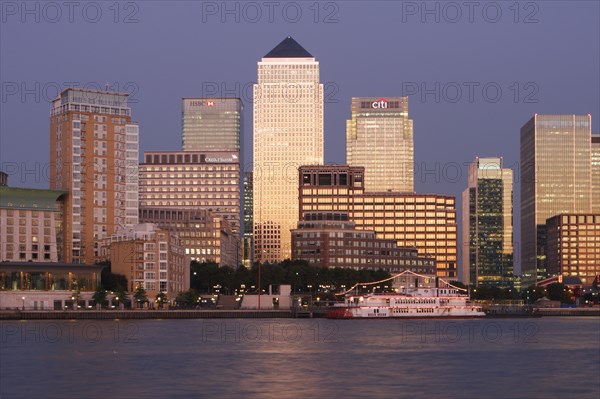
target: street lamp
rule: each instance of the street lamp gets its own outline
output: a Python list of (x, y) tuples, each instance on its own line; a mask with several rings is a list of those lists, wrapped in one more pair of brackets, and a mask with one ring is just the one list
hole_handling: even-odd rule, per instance
[(22, 300), (22, 310), (25, 310), (25, 298), (23, 295)]

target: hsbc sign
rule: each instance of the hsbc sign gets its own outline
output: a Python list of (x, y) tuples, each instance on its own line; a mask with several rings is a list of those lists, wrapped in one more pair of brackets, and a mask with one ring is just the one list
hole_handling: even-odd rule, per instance
[(215, 105), (215, 101), (213, 100), (204, 101), (198, 100), (191, 100), (193, 101), (189, 101), (189, 106), (192, 107), (212, 107)]

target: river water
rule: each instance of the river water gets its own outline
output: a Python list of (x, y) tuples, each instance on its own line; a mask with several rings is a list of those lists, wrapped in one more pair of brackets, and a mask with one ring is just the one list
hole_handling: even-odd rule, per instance
[(539, 319), (417, 320), (234, 319), (220, 320), (65, 321), (5, 321), (0, 324), (0, 395), (2, 399), (19, 398), (365, 398), (599, 398), (600, 394), (600, 317), (548, 317)]

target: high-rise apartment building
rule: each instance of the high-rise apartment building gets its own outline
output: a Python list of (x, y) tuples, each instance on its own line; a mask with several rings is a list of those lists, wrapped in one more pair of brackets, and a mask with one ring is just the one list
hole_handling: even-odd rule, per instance
[(328, 166), (302, 166), (299, 171), (300, 180), (299, 191), (299, 220), (303, 220), (306, 214), (318, 212), (333, 212), (346, 213), (357, 229), (375, 231), (377, 238), (395, 240), (399, 247), (416, 247), (420, 256), (433, 257), (436, 261), (437, 276), (453, 279), (457, 278), (457, 227), (455, 203), (455, 197), (432, 194), (423, 194), (388, 192), (379, 192), (373, 193), (365, 191), (364, 167)]
[(462, 205), (462, 282), (477, 285), (486, 285), (507, 288), (511, 287), (513, 272), (513, 170), (502, 168), (502, 158), (495, 157), (489, 158), (481, 158), (477, 157), (471, 164), (468, 171), (468, 188), (463, 192)]
[(253, 172), (244, 172), (243, 191), (243, 200), (244, 220), (243, 243), (243, 262), (244, 266), (249, 267), (253, 264), (254, 259), (253, 252), (254, 251), (252, 235), (253, 237)]
[(600, 134), (593, 134), (591, 137), (591, 162), (592, 184), (592, 213), (600, 213)]
[(50, 184), (52, 189), (69, 191), (64, 208), (65, 219), (64, 228), (65, 234), (62, 259), (66, 262), (93, 264), (98, 255), (98, 242), (116, 232), (117, 227), (135, 225), (138, 221), (138, 156), (139, 130), (138, 125), (131, 122), (131, 110), (127, 105), (128, 94), (73, 88), (64, 90), (52, 103), (50, 119)]
[(254, 256), (256, 261), (263, 262), (279, 261), (291, 257), (291, 239), (290, 230), (296, 227), (298, 219), (298, 167), (303, 165), (323, 164), (324, 129), (323, 124), (323, 86), (320, 82), (318, 61), (292, 38), (288, 36), (264, 57), (258, 64), (258, 83), (254, 85), (254, 177), (253, 181), (254, 197), (253, 222)]
[(241, 121), (242, 105), (240, 98), (184, 98), (182, 106), (182, 147), (184, 151), (225, 151), (240, 152), (240, 145), (242, 125)]
[(349, 166), (365, 166), (365, 189), (370, 192), (394, 191), (399, 192), (414, 192), (414, 158), (413, 121), (408, 118), (408, 97), (390, 97), (386, 98), (368, 97), (356, 97), (352, 99), (351, 109), (352, 115), (346, 126), (346, 161)]
[(536, 114), (521, 129), (520, 149), (521, 219), (521, 268), (523, 285), (531, 284), (546, 277), (546, 219), (561, 213), (590, 213), (592, 204), (591, 159), (591, 115), (542, 115)]

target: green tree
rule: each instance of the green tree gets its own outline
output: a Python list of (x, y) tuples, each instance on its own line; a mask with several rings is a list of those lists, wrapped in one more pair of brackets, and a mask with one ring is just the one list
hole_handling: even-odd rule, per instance
[(142, 284), (138, 285), (133, 295), (133, 296), (138, 308), (142, 308), (145, 303), (148, 302), (147, 294), (145, 289), (140, 285)]
[(117, 305), (126, 304), (129, 298), (129, 296), (127, 292), (123, 286), (119, 285), (118, 285), (114, 291), (114, 295), (115, 295), (114, 299)]
[(162, 309), (164, 305), (168, 302), (167, 294), (161, 291), (156, 295), (155, 300), (158, 305), (158, 309)]
[(179, 293), (176, 298), (176, 303), (179, 308), (188, 309), (196, 307), (198, 304), (199, 294), (196, 289), (192, 289)]
[(107, 296), (107, 292), (100, 283), (96, 289), (96, 290), (93, 295), (92, 298), (96, 304), (100, 305), (101, 307), (105, 307), (108, 303)]

